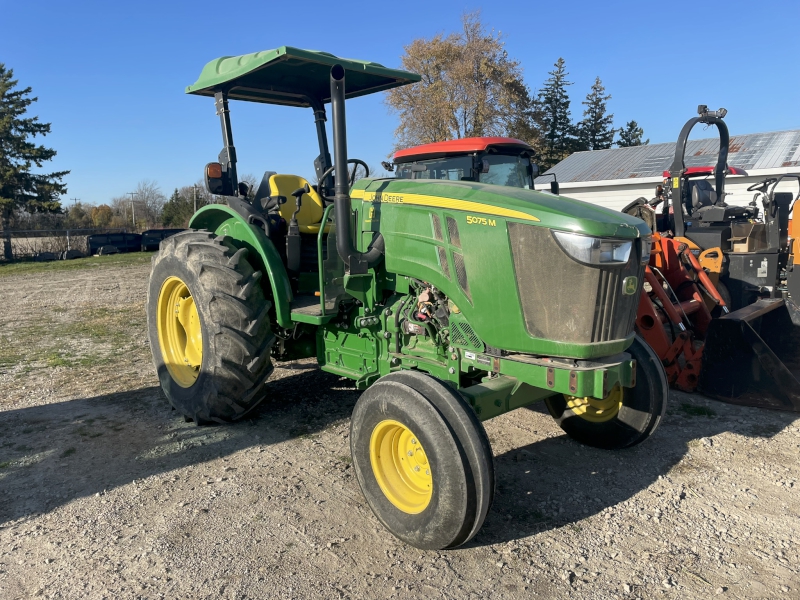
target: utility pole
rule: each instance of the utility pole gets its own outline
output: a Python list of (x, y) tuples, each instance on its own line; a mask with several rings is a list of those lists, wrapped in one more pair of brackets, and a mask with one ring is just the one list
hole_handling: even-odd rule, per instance
[(134, 233), (136, 228), (135, 221), (135, 209), (133, 197), (137, 194), (135, 192), (131, 192), (126, 194), (131, 196), (131, 200), (132, 216), (133, 227)]
[[(67, 229), (66, 233), (67, 251), (71, 250), (71, 246), (70, 231), (68, 230)], [(80, 200), (79, 198), (72, 198), (71, 200), (73, 204), (73, 209), (75, 206)]]
[(193, 212), (197, 213), (197, 185), (193, 183), (194, 201), (194, 207), (193, 205), (194, 210)]

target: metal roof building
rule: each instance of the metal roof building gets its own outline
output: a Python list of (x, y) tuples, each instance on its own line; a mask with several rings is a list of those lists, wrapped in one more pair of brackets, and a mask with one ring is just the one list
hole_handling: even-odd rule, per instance
[[(655, 186), (662, 182), (664, 171), (669, 169), (674, 159), (675, 142), (575, 153), (545, 172), (555, 174), (563, 195), (605, 206), (617, 210), (639, 197), (653, 198)], [(789, 173), (800, 173), (800, 129), (774, 132), (731, 136), (728, 160), (728, 165), (742, 168), (748, 172), (747, 177), (729, 176), (726, 181), (726, 190), (729, 194), (726, 199), (729, 204), (744, 205), (752, 199), (752, 193), (745, 188), (767, 176)], [(716, 162), (720, 139), (714, 138), (688, 141), (685, 156), (686, 166), (714, 166)], [(552, 177), (540, 176), (536, 181), (537, 189), (547, 189)]]

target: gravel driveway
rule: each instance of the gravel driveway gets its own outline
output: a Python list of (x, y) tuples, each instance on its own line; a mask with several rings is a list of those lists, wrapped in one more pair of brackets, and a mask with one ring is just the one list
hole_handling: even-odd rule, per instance
[(137, 262), (48, 272), (0, 277), (0, 598), (530, 598), (800, 598), (800, 460), (800, 420), (795, 415), (726, 405), (698, 396), (672, 392), (667, 419), (650, 441), (630, 451), (610, 452), (582, 447), (568, 439), (541, 407), (519, 410), (486, 423), (497, 465), (497, 496), (483, 529), (467, 547), (445, 552), (420, 551), (397, 542), (373, 517), (352, 474), (349, 453), (349, 415), (358, 395), (349, 381), (318, 371), (310, 360), (277, 367), (266, 400), (250, 419), (231, 426), (197, 427), (172, 411), (158, 390), (145, 334), (144, 301), (149, 266), (145, 257)]

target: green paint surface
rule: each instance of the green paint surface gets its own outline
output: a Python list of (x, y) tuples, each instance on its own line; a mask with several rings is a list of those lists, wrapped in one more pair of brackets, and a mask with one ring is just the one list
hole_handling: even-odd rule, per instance
[(288, 45), (279, 48), (237, 56), (223, 56), (207, 63), (195, 83), (186, 87), (186, 93), (212, 97), (216, 91), (227, 90), (229, 98), (257, 102), (292, 106), (309, 107), (309, 97), (323, 103), (330, 99), (330, 68), (337, 64), (345, 68), (346, 88), (346, 98), (352, 98), (419, 81), (421, 76), (406, 71), (389, 69), (378, 63), (338, 57), (330, 53), (296, 48)]

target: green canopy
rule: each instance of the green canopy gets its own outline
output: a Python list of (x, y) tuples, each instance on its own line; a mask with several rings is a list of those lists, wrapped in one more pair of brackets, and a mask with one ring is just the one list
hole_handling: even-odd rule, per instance
[(420, 75), (404, 71), (389, 69), (378, 63), (340, 58), (329, 53), (283, 46), (275, 49), (233, 57), (221, 57), (206, 64), (196, 82), (186, 88), (186, 93), (213, 97), (217, 91), (227, 91), (229, 99), (302, 107), (312, 106), (312, 102), (324, 103), (330, 100), (329, 72), (333, 65), (340, 64), (346, 71), (346, 98), (352, 98), (420, 81)]

